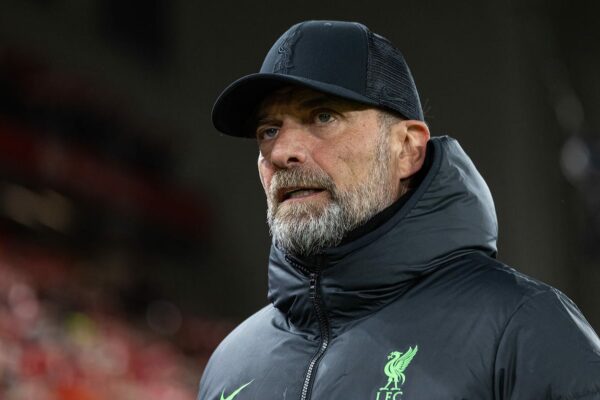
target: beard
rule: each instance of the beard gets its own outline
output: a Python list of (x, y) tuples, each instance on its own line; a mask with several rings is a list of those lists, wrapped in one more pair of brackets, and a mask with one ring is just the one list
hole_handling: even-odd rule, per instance
[[(364, 223), (395, 201), (395, 192), (391, 181), (389, 139), (387, 132), (381, 131), (378, 136), (375, 153), (365, 179), (344, 190), (339, 189), (328, 174), (321, 169), (307, 169), (300, 167), (275, 171), (267, 197), (267, 220), (275, 244), (285, 252), (303, 256), (308, 256), (320, 253), (325, 249), (339, 245), (348, 233)], [(317, 187), (325, 190), (328, 196), (325, 200), (284, 203), (278, 200), (277, 192), (284, 187)]]

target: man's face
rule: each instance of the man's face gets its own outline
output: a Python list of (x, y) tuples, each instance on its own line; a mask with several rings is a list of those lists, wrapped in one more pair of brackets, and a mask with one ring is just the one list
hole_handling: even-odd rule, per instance
[(301, 255), (314, 254), (328, 247), (337, 245), (350, 230), (365, 222), (375, 214), (394, 202), (399, 196), (400, 180), (392, 165), (389, 147), (389, 136), (386, 128), (382, 130), (378, 111), (359, 104), (339, 99), (310, 89), (290, 87), (275, 92), (262, 103), (257, 114), (257, 138), (260, 152), (258, 162), (259, 175), (267, 197), (269, 226), (274, 239), (284, 250)]

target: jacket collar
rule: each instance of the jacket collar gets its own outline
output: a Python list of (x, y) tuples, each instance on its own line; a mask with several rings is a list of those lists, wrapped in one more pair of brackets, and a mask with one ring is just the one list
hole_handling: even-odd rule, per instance
[(354, 240), (310, 258), (300, 258), (283, 252), (273, 244), (269, 259), (269, 300), (288, 317), (290, 323), (296, 328), (313, 330), (316, 323), (309, 287), (311, 276), (319, 278), (319, 291), (334, 333), (350, 320), (362, 317), (382, 307), (405, 292), (421, 277), (437, 269), (447, 261), (469, 252), (482, 251), (492, 256), (496, 254), (497, 224), (493, 201), (487, 185), (456, 140), (446, 137), (431, 138), (432, 162), (428, 172), (408, 200), (384, 223)]

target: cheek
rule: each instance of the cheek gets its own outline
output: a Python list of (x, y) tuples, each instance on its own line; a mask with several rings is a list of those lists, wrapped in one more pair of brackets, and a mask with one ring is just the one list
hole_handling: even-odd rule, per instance
[(258, 163), (258, 169), (259, 177), (265, 193), (268, 193), (268, 188), (270, 187), (272, 176), (272, 171), (268, 166), (268, 162), (259, 154)]
[(375, 152), (367, 142), (358, 144), (343, 146), (335, 156), (335, 166), (334, 173), (340, 181), (341, 185), (346, 186), (350, 186), (359, 181), (363, 180), (365, 175), (369, 173), (370, 169), (366, 167), (369, 166), (373, 163), (375, 156)]

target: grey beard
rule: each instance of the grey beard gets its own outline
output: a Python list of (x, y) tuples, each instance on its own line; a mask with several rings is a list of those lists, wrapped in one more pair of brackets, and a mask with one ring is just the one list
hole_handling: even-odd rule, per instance
[[(368, 180), (345, 191), (339, 191), (329, 176), (323, 170), (307, 170), (300, 167), (287, 170), (279, 170), (274, 174), (267, 200), (268, 204), (267, 219), (273, 239), (277, 246), (286, 252), (302, 256), (307, 256), (320, 253), (325, 249), (339, 245), (348, 232), (361, 225), (388, 206), (395, 200), (390, 177), (390, 154), (386, 132), (381, 132)], [(331, 197), (326, 205), (309, 203), (293, 204), (277, 204), (277, 189), (290, 186), (320, 187), (325, 189)]]

